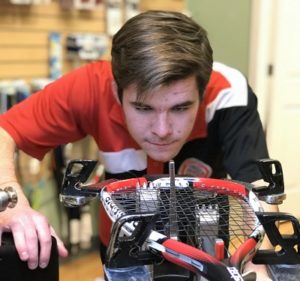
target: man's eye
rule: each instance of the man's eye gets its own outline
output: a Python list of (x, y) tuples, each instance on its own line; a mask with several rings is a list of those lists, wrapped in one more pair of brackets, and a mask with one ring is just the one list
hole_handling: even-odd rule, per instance
[(136, 110), (141, 111), (150, 111), (153, 109), (151, 107), (147, 106), (135, 106)]
[(177, 106), (179, 107), (174, 107), (173, 110), (175, 112), (182, 112), (187, 110), (190, 108), (187, 106)]

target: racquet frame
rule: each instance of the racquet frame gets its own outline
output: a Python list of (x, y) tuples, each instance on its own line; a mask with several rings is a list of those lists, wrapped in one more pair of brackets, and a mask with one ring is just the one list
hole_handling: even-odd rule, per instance
[[(158, 255), (175, 264), (185, 268), (193, 272), (210, 280), (239, 280), (243, 280), (240, 271), (245, 263), (252, 258), (262, 241), (264, 234), (263, 228), (259, 223), (249, 238), (242, 246), (238, 248), (234, 255), (230, 257), (229, 266), (224, 264), (214, 257), (194, 247), (170, 238), (163, 234), (148, 228), (148, 233), (144, 233), (146, 249)], [(133, 179), (123, 180), (110, 183), (102, 189), (100, 197), (107, 214), (114, 223), (110, 244), (108, 250), (108, 260), (114, 259), (114, 255), (118, 255), (118, 240), (122, 239), (119, 235), (121, 231), (128, 237), (133, 247), (141, 247), (141, 240), (139, 245), (135, 244), (132, 237), (136, 227), (136, 220), (138, 216), (130, 217), (124, 211), (120, 209), (111, 196), (112, 193), (125, 187), (140, 186), (147, 184), (147, 178), (135, 178)], [(248, 198), (251, 205), (255, 212), (261, 212), (262, 209), (256, 196), (242, 184), (237, 182), (211, 179), (195, 178), (175, 178), (173, 167), (174, 163), (170, 161), (170, 177), (166, 178), (158, 179), (159, 184), (166, 184), (169, 180), (170, 192), (170, 197), (176, 196), (171, 189), (176, 187), (175, 181), (192, 182), (194, 187), (200, 189), (217, 191), (226, 195), (243, 196)], [(175, 216), (174, 210), (171, 207), (172, 216)], [(151, 217), (155, 214), (145, 214)], [(174, 236), (174, 230), (169, 233)], [(174, 206), (173, 202), (169, 205)], [(117, 266), (121, 266), (119, 262)]]

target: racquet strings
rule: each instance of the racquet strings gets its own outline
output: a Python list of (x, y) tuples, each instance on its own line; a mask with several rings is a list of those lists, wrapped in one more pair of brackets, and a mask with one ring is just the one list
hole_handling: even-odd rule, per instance
[(176, 192), (176, 200), (175, 205), (170, 199), (170, 188), (161, 186), (157, 189), (150, 184), (146, 187), (123, 187), (118, 190), (111, 193), (111, 196), (117, 206), (126, 214), (134, 214), (146, 212), (158, 213), (158, 218), (153, 229), (167, 236), (170, 234), (170, 211), (173, 212), (172, 206), (176, 206), (175, 210), (176, 212), (177, 240), (181, 241), (190, 245), (204, 250), (213, 255), (216, 242), (222, 240), (224, 247), (224, 256), (229, 257), (234, 253), (239, 246), (243, 244), (255, 229), (257, 225), (257, 218), (247, 198), (231, 195), (218, 194), (218, 188), (215, 191), (207, 190), (198, 189), (191, 186), (185, 187), (177, 187)]

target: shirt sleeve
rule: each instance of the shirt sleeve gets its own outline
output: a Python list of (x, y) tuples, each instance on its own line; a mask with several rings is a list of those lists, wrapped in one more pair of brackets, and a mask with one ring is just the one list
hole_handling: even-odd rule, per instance
[(262, 178), (257, 165), (256, 161), (263, 158), (268, 158), (268, 153), (265, 136), (257, 108), (257, 98), (249, 86), (248, 85), (247, 102), (246, 106), (234, 106), (218, 110), (213, 121), (218, 123), (218, 128), (219, 140), (223, 150), (224, 156), (224, 165), (226, 170), (233, 179), (250, 182)]
[(89, 67), (82, 67), (54, 82), (45, 87), (42, 91), (37, 92), (22, 102), (14, 106), (5, 113), (0, 116), (0, 126), (4, 128), (14, 139), (19, 149), (36, 158), (41, 160), (48, 151), (57, 146), (78, 140), (88, 134), (92, 129), (92, 122), (88, 122), (92, 119), (92, 111), (89, 107), (92, 101), (94, 89), (92, 85), (89, 73)]

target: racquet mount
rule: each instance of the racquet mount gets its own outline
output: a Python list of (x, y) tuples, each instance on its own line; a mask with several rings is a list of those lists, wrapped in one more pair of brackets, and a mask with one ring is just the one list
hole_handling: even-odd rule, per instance
[[(143, 249), (143, 245), (146, 239), (149, 235), (154, 224), (155, 224), (156, 216), (155, 214), (147, 213), (142, 214), (126, 215), (119, 218), (113, 225), (111, 232), (111, 237), (109, 245), (107, 251), (106, 262), (106, 266), (110, 268), (116, 268), (129, 267), (135, 265), (141, 265), (148, 264), (159, 261), (156, 256), (150, 252)], [(135, 226), (135, 230), (130, 237), (122, 236), (122, 226), (127, 223), (133, 223)]]
[[(272, 245), (274, 246), (275, 250), (271, 249), (265, 250), (258, 250), (253, 258), (253, 262), (259, 264), (300, 264), (300, 226), (299, 222), (295, 217), (291, 215), (286, 213), (274, 212), (263, 212), (261, 213), (257, 213), (258, 218), (264, 227), (266, 233)], [(277, 226), (281, 222), (287, 222), (292, 224), (293, 230), (291, 234), (281, 234)], [(276, 251), (276, 247), (279, 247), (280, 249)]]
[(276, 160), (268, 159), (261, 159), (257, 161), (258, 167), (262, 175), (263, 179), (269, 186), (256, 187), (252, 189), (256, 194), (260, 200), (264, 201), (269, 204), (282, 204), (283, 200), (286, 198), (286, 194), (284, 192), (284, 180), (282, 167), (280, 162)]

